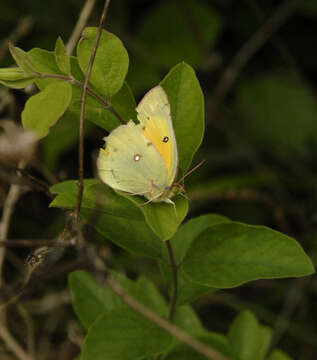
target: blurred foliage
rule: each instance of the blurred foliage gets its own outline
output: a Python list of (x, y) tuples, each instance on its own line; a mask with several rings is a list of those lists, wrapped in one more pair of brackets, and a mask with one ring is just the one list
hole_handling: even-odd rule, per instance
[[(317, 76), (317, 49), (315, 40), (317, 29), (317, 4), (315, 0), (298, 1), (297, 7), (281, 28), (251, 57), (215, 113), (213, 109), (215, 98), (214, 91), (223, 72), (241, 48), (276, 10), (281, 1), (265, 0), (248, 0), (241, 2), (230, 0), (182, 1), (112, 0), (105, 28), (118, 36), (128, 50), (130, 59), (127, 80), (138, 100), (149, 89), (157, 84), (172, 66), (184, 60), (196, 69), (205, 96), (207, 126), (203, 144), (194, 158), (194, 164), (205, 158), (207, 163), (186, 180), (187, 193), (191, 200), (189, 218), (210, 212), (250, 224), (266, 225), (296, 238), (316, 264), (317, 258), (316, 234), (317, 230), (317, 105), (316, 98)], [(315, 360), (317, 352), (316, 280), (262, 280), (234, 289), (204, 296), (195, 302), (195, 306), (205, 327), (225, 333), (238, 310), (249, 308), (255, 313), (260, 322), (276, 329), (274, 342), (295, 359)], [(43, 359), (75, 359), (82, 336), (81, 330), (73, 326), (74, 315), (68, 305), (70, 300), (63, 292), (66, 286), (67, 272), (86, 266), (79, 261), (71, 248), (61, 253), (52, 251), (50, 265), (36, 286), (21, 298), (20, 304), (33, 316), (37, 347), (42, 349)], [(66, 44), (75, 25), (84, 2), (75, 0), (47, 2), (40, 0), (3, 1), (0, 13), (0, 68), (11, 66), (13, 61), (6, 47), (9, 38), (25, 51), (35, 47), (54, 50), (57, 37), (61, 36)], [(77, 178), (77, 114), (66, 112), (63, 117), (40, 144), (34, 158), (26, 170), (33, 176), (50, 183)], [(63, 228), (63, 214), (56, 209), (47, 207), (51, 199), (37, 191), (23, 193), (16, 207), (9, 236), (18, 239), (55, 238)], [(158, 288), (162, 289), (164, 285), (152, 260), (138, 260), (109, 243), (100, 243), (100, 235), (89, 227), (86, 234), (96, 246), (101, 257), (118, 270), (134, 278), (145, 272), (155, 281)], [(29, 95), (21, 90), (7, 90), (1, 85), (0, 92), (1, 119), (8, 118), (20, 123), (22, 110)], [(30, 249), (10, 248), (4, 270), (10, 289), (22, 282), (26, 271), (23, 265)], [(102, 146), (105, 133), (89, 122), (85, 145), (85, 177), (95, 177), (95, 153)], [(9, 310), (8, 323), (18, 341), (26, 347), (25, 329), (29, 323), (13, 305)], [(0, 202), (1, 208), (11, 182), (11, 173), (7, 168), (18, 165), (19, 159), (9, 159), (1, 153), (0, 184)], [(98, 23), (103, 2), (98, 0), (87, 25), (95, 27)], [(17, 32), (26, 16), (32, 21), (25, 32)], [(271, 358), (282, 359), (287, 357), (277, 353)], [(19, 145), (12, 139), (12, 149)], [(16, 328), (17, 319), (23, 326)], [(134, 116), (130, 108), (127, 116)], [(129, 97), (128, 90), (121, 96)], [(203, 288), (194, 291), (205, 293)]]

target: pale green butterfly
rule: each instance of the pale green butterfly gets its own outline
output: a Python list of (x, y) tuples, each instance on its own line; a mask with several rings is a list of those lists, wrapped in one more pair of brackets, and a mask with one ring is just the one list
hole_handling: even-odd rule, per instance
[(122, 125), (115, 129), (105, 138), (106, 144), (105, 149), (100, 149), (97, 165), (98, 170), (101, 180), (114, 189), (122, 191), (134, 195), (142, 195), (151, 202), (164, 202), (174, 204), (170, 199), (174, 194), (173, 187), (177, 173), (178, 165), (178, 156), (176, 139), (173, 128), (170, 105), (166, 94), (161, 86), (156, 86), (145, 95), (136, 108), (139, 124), (135, 124), (131, 119), (126, 125)]

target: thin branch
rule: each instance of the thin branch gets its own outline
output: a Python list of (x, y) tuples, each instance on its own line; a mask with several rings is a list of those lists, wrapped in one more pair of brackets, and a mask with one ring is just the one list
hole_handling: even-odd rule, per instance
[(1, 337), (4, 341), (7, 347), (16, 355), (18, 359), (23, 360), (33, 360), (33, 358), (26, 353), (11, 335), (7, 329), (1, 321), (0, 323), (0, 335)]
[[(279, 53), (282, 58), (286, 64), (293, 73), (296, 78), (303, 83), (308, 87), (310, 91), (312, 91), (311, 86), (307, 81), (304, 76), (297, 64), (294, 57), (283, 40), (279, 34), (275, 34), (275, 35), (271, 40), (272, 44)], [(246, 0), (249, 6), (253, 11), (255, 15), (259, 21), (263, 21), (265, 17), (264, 12), (256, 0)]]
[(173, 249), (170, 240), (169, 240), (165, 242), (168, 250), (170, 261), (170, 265), (172, 269), (172, 274), (173, 284), (171, 300), (170, 306), (169, 317), (168, 317), (170, 321), (173, 321), (175, 313), (177, 300), (178, 292), (178, 270), (177, 263), (176, 265)]
[(213, 107), (214, 112), (217, 110), (223, 99), (230, 90), (241, 72), (243, 68), (260, 47), (264, 45), (267, 40), (282, 26), (295, 9), (297, 0), (285, 0), (284, 2), (266, 22), (254, 34), (242, 47), (234, 57), (231, 63), (224, 72), (213, 93), (213, 97), (215, 100)]
[(71, 55), (74, 49), (89, 18), (95, 5), (96, 0), (86, 0), (86, 1), (82, 9), (79, 17), (75, 27), (66, 45), (66, 49), (68, 54)]
[(49, 185), (42, 180), (35, 177), (23, 169), (12, 167), (8, 167), (0, 163), (0, 180), (9, 184), (13, 184), (30, 188), (31, 190), (43, 192), (50, 198), (54, 197), (49, 190)]
[(226, 360), (226, 358), (215, 350), (187, 334), (187, 333), (175, 326), (168, 321), (162, 318), (154, 312), (140, 303), (133, 297), (121, 287), (121, 285), (117, 282), (110, 276), (106, 278), (106, 284), (127, 304), (136, 311), (164, 330), (202, 355), (206, 356), (206, 358), (214, 360)]
[(26, 17), (21, 18), (18, 23), (14, 30), (6, 39), (2, 40), (2, 42), (0, 45), (0, 59), (2, 60), (6, 55), (8, 51), (8, 42), (10, 42), (14, 44), (20, 39), (29, 34), (34, 23), (34, 20), (29, 16), (24, 16)]
[(86, 108), (86, 104), (87, 90), (88, 84), (96, 54), (99, 43), (101, 36), (103, 25), (105, 21), (107, 15), (107, 11), (111, 0), (106, 0), (103, 11), (101, 16), (97, 34), (94, 46), (89, 63), (86, 75), (82, 93), (81, 102), (80, 123), (79, 130), (79, 145), (78, 149), (79, 165), (79, 178), (78, 195), (78, 199), (76, 211), (76, 215), (77, 219), (79, 219), (84, 187), (84, 124)]
[(297, 308), (305, 293), (305, 289), (311, 280), (310, 277), (303, 277), (305, 278), (295, 279), (287, 294), (281, 311), (279, 315), (276, 320), (274, 328), (273, 338), (271, 342), (271, 349), (275, 348), (286, 331), (289, 327), (292, 316)]
[[(0, 247), (39, 247), (43, 246), (54, 247), (62, 246), (64, 247), (69, 246), (65, 244), (61, 245), (61, 244), (58, 240), (50, 239), (36, 239), (32, 240), (28, 239), (12, 239), (8, 240), (0, 240)], [(70, 247), (71, 245), (69, 244)]]
[[(21, 191), (21, 187), (16, 184), (11, 184), (9, 191), (4, 203), (2, 216), (0, 224), (0, 241), (6, 241), (9, 229), (11, 217), (13, 213), (16, 203), (19, 198)], [(2, 278), (3, 264), (5, 256), (5, 247), (0, 248), (0, 285), (2, 285), (3, 280)], [(20, 164), (21, 168), (24, 164)]]
[[(87, 87), (87, 92), (89, 93), (93, 96), (108, 110), (113, 113), (122, 124), (125, 124), (125, 122), (120, 115), (105, 99), (92, 89), (88, 86)], [(57, 79), (64, 80), (79, 87), (83, 89), (84, 85), (84, 84), (77, 80), (71, 77), (61, 75), (57, 74), (51, 74), (37, 73), (38, 76), (42, 78), (53, 78)]]
[[(0, 224), (0, 240), (5, 241), (7, 238), (9, 230), (11, 217), (14, 211), (15, 205), (18, 200), (21, 193), (21, 187), (16, 184), (11, 184), (9, 191), (4, 203), (2, 216)], [(5, 312), (0, 310), (0, 336), (8, 348), (21, 360), (33, 360), (23, 349), (12, 336), (6, 326), (6, 321)], [(0, 248), (0, 285), (3, 285), (3, 281), (2, 274), (6, 248)], [(23, 168), (25, 164), (20, 162), (19, 166)]]

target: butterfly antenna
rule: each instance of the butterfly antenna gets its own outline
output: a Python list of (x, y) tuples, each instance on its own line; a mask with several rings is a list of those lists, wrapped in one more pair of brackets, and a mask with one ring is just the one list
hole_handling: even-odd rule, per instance
[(200, 167), (207, 161), (204, 159), (193, 168), (186, 173), (179, 181), (178, 179), (178, 183), (179, 183), (183, 182), (185, 178), (195, 171)]

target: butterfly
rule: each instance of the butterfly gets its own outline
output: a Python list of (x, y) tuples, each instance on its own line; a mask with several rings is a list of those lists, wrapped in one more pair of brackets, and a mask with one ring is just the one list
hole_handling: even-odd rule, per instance
[(163, 202), (175, 204), (170, 198), (174, 195), (173, 188), (178, 168), (178, 155), (176, 139), (173, 127), (170, 105), (168, 98), (164, 90), (161, 86), (157, 86), (147, 92), (136, 108), (139, 123), (135, 124), (131, 119), (127, 124), (119, 126), (115, 129), (104, 139), (106, 143), (105, 149), (100, 149), (97, 165), (99, 175), (102, 181), (114, 189), (119, 190), (134, 195), (142, 195), (150, 202)]

